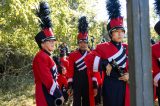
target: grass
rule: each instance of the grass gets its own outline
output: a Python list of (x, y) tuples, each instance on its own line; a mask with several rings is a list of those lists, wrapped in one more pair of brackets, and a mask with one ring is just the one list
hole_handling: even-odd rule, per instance
[[(29, 75), (22, 74), (24, 75), (16, 76), (2, 76), (0, 79), (0, 106), (37, 106), (35, 105), (34, 90), (34, 82), (32, 74), (27, 74)], [(155, 105), (156, 106), (158, 106), (158, 102), (156, 100)], [(68, 106), (72, 106), (70, 105), (65, 105)], [(102, 106), (101, 104), (100, 106)]]
[(0, 80), (0, 106), (35, 106), (34, 91), (34, 81), (32, 75), (23, 75), (19, 76), (3, 76)]

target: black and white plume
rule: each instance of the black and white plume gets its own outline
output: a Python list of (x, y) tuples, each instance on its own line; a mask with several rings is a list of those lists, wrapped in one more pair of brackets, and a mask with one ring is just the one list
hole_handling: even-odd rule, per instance
[(84, 33), (88, 32), (88, 22), (86, 17), (85, 16), (81, 16), (83, 17), (79, 17), (81, 18), (77, 21), (79, 22), (78, 27), (79, 33)]
[(51, 11), (48, 3), (43, 1), (44, 2), (40, 2), (39, 7), (37, 10), (37, 16), (39, 17), (40, 21), (40, 25), (42, 29), (44, 28), (48, 28), (52, 27), (52, 24), (50, 16)]

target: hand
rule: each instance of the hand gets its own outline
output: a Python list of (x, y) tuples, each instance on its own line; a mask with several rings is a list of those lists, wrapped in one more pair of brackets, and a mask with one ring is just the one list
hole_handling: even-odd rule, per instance
[(67, 92), (69, 96), (72, 96), (73, 94), (73, 89), (70, 88), (70, 90), (69, 88)]
[(94, 97), (98, 94), (98, 90), (97, 89), (93, 89), (94, 93)]
[(69, 82), (68, 85), (68, 91), (67, 92), (69, 96), (72, 96), (73, 92), (73, 82)]
[(121, 80), (122, 80), (126, 82), (129, 81), (129, 73), (124, 73), (124, 75), (123, 76), (118, 79)]
[(106, 72), (107, 76), (110, 76), (110, 74), (112, 70), (112, 67), (109, 63), (106, 67)]

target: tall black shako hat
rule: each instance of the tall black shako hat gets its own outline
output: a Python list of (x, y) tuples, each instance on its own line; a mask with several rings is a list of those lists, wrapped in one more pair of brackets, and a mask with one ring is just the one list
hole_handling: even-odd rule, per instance
[(106, 3), (106, 8), (108, 12), (109, 17), (109, 21), (107, 25), (107, 29), (110, 37), (111, 37), (112, 31), (119, 29), (121, 29), (125, 31), (123, 24), (123, 17), (121, 15), (121, 6), (119, 0), (107, 0)]
[[(155, 0), (154, 4), (155, 8), (155, 11), (156, 13), (159, 17), (160, 19), (160, 0)], [(157, 34), (160, 35), (160, 21), (159, 21), (155, 24), (154, 28)]]
[(39, 20), (41, 28), (42, 28), (40, 32), (35, 36), (35, 40), (40, 48), (41, 48), (41, 43), (42, 43), (48, 40), (56, 40), (53, 33), (52, 28), (52, 24), (50, 16), (51, 11), (50, 10), (49, 4), (46, 2), (43, 1), (39, 3), (39, 8), (37, 10), (37, 16), (38, 16), (40, 20)]
[(88, 42), (88, 22), (86, 16), (83, 16), (79, 18), (78, 23), (78, 30), (79, 32), (77, 38), (78, 42), (83, 41)]

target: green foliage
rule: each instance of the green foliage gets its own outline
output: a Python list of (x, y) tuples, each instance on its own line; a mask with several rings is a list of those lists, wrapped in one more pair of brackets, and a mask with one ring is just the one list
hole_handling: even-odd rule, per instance
[(155, 31), (154, 28), (151, 28), (150, 31), (151, 38), (155, 40), (156, 42), (160, 40), (160, 38)]
[(151, 8), (150, 9), (150, 34), (151, 38), (155, 40), (156, 42), (160, 40), (160, 38), (157, 34), (154, 29), (154, 26), (158, 21), (159, 20), (156, 14), (155, 15), (155, 11), (153, 7)]
[[(15, 56), (19, 56), (20, 55), (25, 57), (26, 55), (32, 58), (37, 51), (39, 49), (34, 40), (34, 37), (40, 30), (38, 19), (35, 14), (36, 13), (36, 9), (40, 0), (26, 0), (28, 1), (20, 0), (4, 0), (2, 4), (1, 2), (0, 9), (0, 44), (1, 42), (0, 48), (2, 51), (6, 51), (9, 49), (14, 55)], [(75, 48), (77, 44), (76, 40), (78, 32), (77, 30), (78, 18), (82, 15), (87, 15), (90, 24), (89, 31), (89, 35), (95, 36), (99, 36), (101, 32), (101, 26), (94, 19), (95, 15), (93, 9), (86, 7), (91, 3), (86, 1), (88, 0), (73, 0), (69, 1), (65, 0), (64, 1), (60, 0), (52, 1), (53, 0), (48, 0), (49, 3), (52, 11), (51, 16), (53, 22), (54, 28), (53, 26), (55, 36), (56, 36), (58, 42), (57, 43), (56, 48), (58, 47), (59, 43), (64, 42), (68, 44), (71, 49), (75, 49)], [(3, 56), (7, 52), (2, 52), (0, 58), (4, 58)], [(73, 4), (77, 4), (77, 8), (73, 8)], [(2, 60), (0, 64), (4, 63), (2, 62)]]

